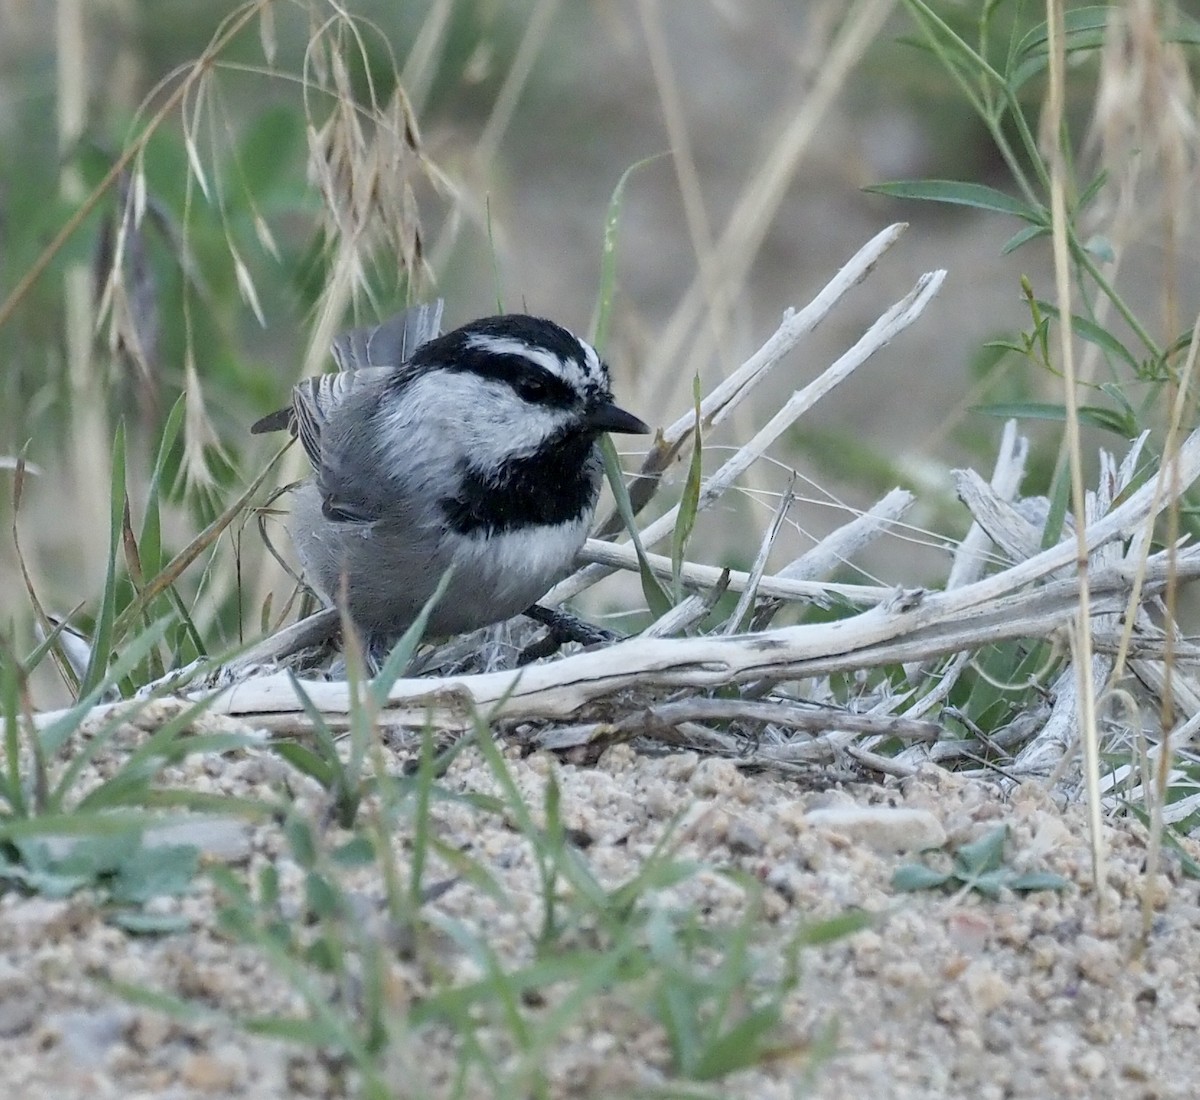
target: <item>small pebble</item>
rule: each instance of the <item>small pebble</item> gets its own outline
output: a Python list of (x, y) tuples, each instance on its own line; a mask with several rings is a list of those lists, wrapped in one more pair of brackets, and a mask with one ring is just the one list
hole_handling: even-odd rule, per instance
[(875, 806), (830, 807), (811, 810), (805, 816), (811, 826), (828, 830), (849, 838), (881, 853), (921, 851), (941, 847), (946, 841), (945, 831), (936, 817), (928, 811), (903, 807)]

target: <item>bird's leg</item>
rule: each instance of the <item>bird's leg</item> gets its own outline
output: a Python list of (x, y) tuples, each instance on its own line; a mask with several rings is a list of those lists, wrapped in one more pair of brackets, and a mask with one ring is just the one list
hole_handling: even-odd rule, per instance
[(536, 604), (525, 610), (523, 614), (548, 628), (547, 634), (531, 643), (522, 650), (517, 662), (519, 666), (552, 654), (567, 642), (577, 642), (586, 646), (611, 643), (624, 640), (625, 635), (599, 627), (565, 611), (547, 608)]

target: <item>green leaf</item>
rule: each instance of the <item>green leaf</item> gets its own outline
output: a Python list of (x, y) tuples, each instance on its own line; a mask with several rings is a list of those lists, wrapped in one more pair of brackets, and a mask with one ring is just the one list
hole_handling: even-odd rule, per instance
[(158, 896), (177, 896), (187, 891), (198, 869), (199, 850), (193, 845), (158, 845), (148, 847), (144, 845), (119, 864), (108, 886), (109, 893), (115, 903), (138, 905)]
[(341, 915), (343, 909), (342, 895), (327, 877), (315, 871), (309, 871), (305, 881), (306, 902), (310, 911), (323, 920), (332, 920)]
[[(606, 344), (616, 281), (616, 245), (621, 206), (626, 185), (635, 170), (667, 154), (660, 153), (636, 162), (624, 171), (612, 193), (606, 218), (602, 251), (600, 284), (595, 323), (591, 343), (600, 352)], [(615, 446), (606, 434), (600, 441), (605, 471), (619, 513), (632, 540), (638, 558), (643, 592), (648, 605), (657, 618), (671, 607), (666, 594), (650, 570), (636, 526), (632, 507), (624, 481)]]
[(222, 1020), (218, 1013), (200, 1004), (141, 986), (107, 979), (100, 974), (91, 978), (102, 988), (133, 1004), (148, 1008), (165, 1015), (172, 1019), (188, 1024), (203, 1022), (210, 1024)]
[(3, 786), (0, 796), (7, 804), (7, 813), (17, 817), (25, 817), (29, 811), (26, 799), (21, 757), (20, 736), (22, 725), (20, 718), (20, 700), (23, 672), (14, 656), (6, 652), (0, 666), (0, 692), (3, 701), (4, 745), (5, 760)]
[(162, 430), (153, 471), (147, 488), (145, 510), (138, 544), (143, 567), (147, 577), (155, 576), (164, 566), (161, 539), (161, 514), (160, 501), (167, 475), (167, 465), (183, 424), (186, 400), (185, 395), (181, 394), (172, 407)]
[(350, 867), (369, 866), (375, 861), (375, 846), (369, 838), (359, 834), (333, 850), (331, 854), (331, 860), (339, 866)]
[(1099, 193), (1110, 177), (1107, 169), (1102, 169), (1078, 197), (1075, 208), (1077, 212), (1083, 210)]
[[(289, 681), (311, 724), (313, 738), (329, 773), (333, 778), (326, 786), (327, 791), (349, 791), (351, 784), (350, 777), (338, 753), (334, 736), (328, 725), (325, 717), (313, 702), (291, 669), (287, 670)], [(315, 774), (311, 778), (317, 778)]]
[(1069, 464), (1063, 461), (1056, 472), (1049, 495), (1050, 507), (1042, 534), (1041, 549), (1047, 549), (1057, 543), (1063, 535), (1067, 514), (1070, 507), (1071, 487)]
[(653, 616), (657, 619), (671, 610), (671, 601), (652, 571), (644, 550), (614, 445), (610, 437), (603, 435), (600, 441), (605, 470), (619, 512), (632, 541), (638, 560), (643, 594)]
[(1002, 866), (1004, 848), (1009, 830), (1006, 825), (1001, 825), (990, 831), (978, 840), (960, 847), (954, 854), (955, 865), (963, 873), (973, 876), (979, 876)]
[(1080, 421), (1113, 433), (1126, 441), (1134, 439), (1139, 433), (1139, 426), (1133, 413), (1129, 411), (1114, 410), (1098, 406), (1079, 406), (1078, 411)]
[(315, 1020), (277, 1016), (253, 1017), (240, 1022), (242, 1026), (248, 1033), (281, 1040), (305, 1046), (318, 1047), (328, 1046), (335, 1038), (327, 1027)]
[[(1112, 8), (1107, 6), (1092, 6), (1064, 11), (1064, 51), (1068, 54), (1097, 50), (1103, 45), (1108, 21)], [(1046, 25), (1043, 21), (1023, 37), (1013, 54), (1013, 64), (1009, 67), (1008, 84), (1014, 95), (1034, 76), (1048, 66), (1048, 34)], [(1192, 46), (1200, 44), (1200, 22), (1175, 11), (1169, 24), (1162, 25), (1159, 29), (1164, 41)]]
[[(100, 700), (110, 686), (130, 673), (165, 634), (167, 621), (154, 624), (123, 647), (121, 653), (108, 671), (88, 692), (82, 694), (79, 702), (54, 722), (40, 731), (39, 738), (43, 751), (48, 755), (56, 753), (77, 730), (86, 716)], [(94, 734), (93, 737), (110, 736), (121, 723), (131, 721), (149, 700), (126, 703), (124, 709), (111, 715), (103, 727), (104, 734)]]
[(1012, 870), (1005, 868), (997, 868), (977, 874), (971, 874), (960, 872), (957, 877), (966, 885), (989, 898), (994, 899), (1000, 896), (1003, 888), (1007, 886), (1012, 877)]
[(846, 912), (838, 916), (806, 925), (798, 933), (798, 943), (804, 946), (818, 946), (834, 942), (874, 925), (877, 919), (875, 915), (866, 911), (859, 910)]
[(931, 201), (1017, 216), (1035, 226), (1047, 229), (1050, 217), (1044, 208), (1032, 206), (987, 185), (966, 182), (939, 180), (916, 180), (887, 182), (868, 186), (864, 190), (897, 198)]
[(267, 910), (273, 910), (279, 905), (280, 896), (278, 870), (274, 864), (266, 863), (259, 872), (258, 879), (258, 896), (261, 907)]
[(971, 411), (984, 415), (1006, 419), (1026, 419), (1065, 422), (1066, 410), (1064, 405), (1052, 403), (1025, 401), (1023, 402), (1002, 402), (973, 406)]
[(283, 828), (293, 855), (299, 865), (304, 868), (310, 868), (316, 863), (316, 844), (312, 829), (308, 822), (295, 813), (291, 813), (284, 823)]
[(131, 934), (138, 935), (163, 935), (179, 933), (190, 929), (191, 921), (186, 915), (179, 913), (152, 913), (141, 910), (119, 910), (106, 915), (107, 922)]
[(1092, 234), (1083, 245), (1084, 251), (1095, 257), (1103, 263), (1113, 263), (1116, 258), (1116, 253), (1110, 238), (1102, 234)]
[[(1042, 22), (1027, 33), (1017, 45), (1007, 74), (1008, 87), (1014, 95), (1034, 76), (1048, 66), (1048, 31), (1046, 23)], [(1095, 6), (1064, 11), (1064, 50), (1067, 54), (1099, 48), (1103, 44), (1110, 8)]]
[(704, 1047), (692, 1070), (692, 1076), (700, 1080), (715, 1080), (756, 1063), (767, 1044), (766, 1040), (780, 1022), (780, 1011), (778, 1005), (772, 1004), (757, 1009), (749, 1013), (735, 1025), (720, 1035), (710, 1040)]
[[(1139, 362), (1129, 350), (1111, 333), (1092, 320), (1073, 313), (1071, 320), (1072, 331), (1082, 339), (1095, 345), (1116, 358), (1122, 361), (1136, 373), (1139, 368)], [(1046, 314), (1056, 319), (1060, 319), (1061, 315), (1057, 307), (1049, 302), (1038, 300), (1038, 306)]]
[(1001, 255), (1008, 255), (1029, 241), (1044, 236), (1049, 236), (1051, 231), (1048, 227), (1039, 225), (1028, 225), (1017, 231), (1004, 245), (1001, 250)]
[(327, 790), (332, 786), (336, 778), (335, 772), (326, 760), (306, 746), (292, 741), (277, 741), (272, 744), (272, 751), (305, 775), (314, 780)]
[(891, 884), (893, 889), (906, 892), (936, 888), (943, 886), (951, 880), (951, 874), (938, 872), (922, 864), (908, 864), (897, 868), (892, 875)]
[[(972, 411), (984, 415), (1006, 419), (1022, 419), (1066, 422), (1066, 409), (1062, 404), (1031, 402), (1007, 402), (972, 407)], [(1077, 408), (1080, 422), (1113, 432), (1124, 439), (1134, 438), (1138, 433), (1136, 421), (1131, 412), (1110, 409), (1102, 406), (1082, 405)]]
[(692, 1076), (699, 1057), (698, 1053), (700, 1044), (691, 990), (676, 983), (662, 985), (655, 993), (655, 1009), (660, 1024), (666, 1032), (672, 1055), (672, 1061), (677, 1071), (687, 1076)]

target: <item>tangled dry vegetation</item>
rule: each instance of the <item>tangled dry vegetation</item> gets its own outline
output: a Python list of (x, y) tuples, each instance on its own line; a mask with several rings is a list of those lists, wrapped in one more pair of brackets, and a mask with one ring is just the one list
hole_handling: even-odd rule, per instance
[[(902, 521), (915, 496), (897, 488), (779, 571), (766, 573), (767, 559), (790, 499), (786, 493), (750, 571), (731, 571), (649, 552), (714, 502), (824, 396), (919, 318), (946, 276), (937, 270), (924, 276), (817, 379), (792, 394), (760, 430), (698, 488), (690, 515), (686, 500), (644, 526), (631, 540), (589, 539), (581, 567), (543, 601), (556, 607), (616, 569), (641, 570), (687, 591), (635, 637), (517, 668), (517, 659), (537, 628), (523, 621), (491, 629), (420, 656), (422, 675), (392, 676), (372, 698), (374, 720), (392, 735), (432, 728), (450, 736), (482, 720), (531, 748), (599, 750), (614, 742), (680, 746), (793, 773), (818, 768), (908, 777), (926, 760), (995, 778), (1053, 777), (1078, 790), (1079, 673), (1073, 647), (1081, 629), (1091, 630), (1095, 651), (1090, 675), (1097, 694), (1127, 665), (1137, 689), (1112, 695), (1124, 706), (1102, 719), (1109, 744), (1149, 737), (1151, 762), (1164, 745), (1181, 749), (1200, 721), (1200, 686), (1188, 670), (1196, 648), (1160, 626), (1160, 596), (1169, 578), (1186, 579), (1200, 573), (1200, 552), (1184, 544), (1153, 549), (1154, 522), (1200, 474), (1200, 431), (1188, 436), (1169, 463), (1145, 477), (1142, 435), (1120, 459), (1102, 453), (1099, 484), (1086, 497), (1090, 623), (1080, 623), (1079, 538), (1067, 518), (1059, 536), (1044, 546), (1050, 504), (1018, 495), (1030, 447), (1009, 423), (990, 480), (970, 470), (957, 471), (955, 485), (972, 518), (942, 590), (831, 582), (829, 576)], [(306, 669), (336, 639), (337, 612), (325, 611), (281, 632), (220, 669), (194, 667), (144, 689), (139, 700), (97, 707), (90, 722), (109, 721), (121, 707), (142, 708), (153, 693), (156, 722), (208, 698), (201, 724), (235, 722), (285, 735), (311, 731), (313, 706), (334, 731), (347, 729), (364, 689), (355, 677), (309, 676), (298, 693), (292, 668)], [(866, 244), (804, 309), (788, 314), (768, 342), (688, 413), (661, 430), (630, 490), (635, 510), (650, 502), (663, 472), (734, 409), (884, 256), (906, 227), (894, 224)], [(1019, 641), (1034, 664), (1015, 691), (1050, 682), (1018, 716), (997, 731), (966, 731), (950, 698), (965, 673), (985, 676), (983, 655), (993, 646)], [(786, 603), (855, 609), (844, 618), (772, 628), (771, 619)], [(725, 591), (739, 594), (735, 606), (715, 627), (698, 628)], [(1152, 729), (1153, 715), (1190, 716), (1170, 730)], [(1172, 807), (1176, 817), (1191, 810), (1187, 800)]]

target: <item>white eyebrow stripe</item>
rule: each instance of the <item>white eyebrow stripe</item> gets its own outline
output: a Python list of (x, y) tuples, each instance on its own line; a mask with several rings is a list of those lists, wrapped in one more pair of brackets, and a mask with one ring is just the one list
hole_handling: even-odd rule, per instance
[(585, 374), (592, 378), (601, 378), (605, 373), (602, 367), (598, 354), (593, 346), (589, 342), (580, 340), (579, 343), (584, 350), (585, 360)]
[(526, 359), (541, 367), (557, 377), (563, 378), (575, 364), (564, 363), (558, 356), (543, 349), (533, 347), (523, 341), (507, 337), (497, 337), (486, 335), (471, 335), (467, 342), (473, 348), (501, 355), (515, 355)]

